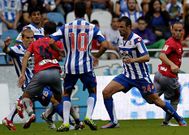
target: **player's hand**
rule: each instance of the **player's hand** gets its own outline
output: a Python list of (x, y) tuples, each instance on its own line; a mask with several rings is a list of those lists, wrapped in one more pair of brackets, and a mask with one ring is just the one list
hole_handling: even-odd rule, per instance
[(5, 47), (8, 47), (9, 46), (11, 42), (11, 38), (9, 37), (8, 36), (4, 42)]
[(93, 65), (94, 67), (98, 66), (99, 61), (98, 58), (94, 57), (93, 58)]
[(21, 88), (25, 81), (26, 80), (25, 75), (21, 75), (19, 78), (18, 83), (18, 87), (20, 87)]
[(65, 53), (63, 49), (61, 49), (59, 50), (59, 54), (61, 57), (65, 57)]
[(178, 66), (174, 64), (175, 65), (171, 65), (171, 70), (172, 72), (177, 74), (179, 71), (180, 70)]
[(128, 58), (123, 58), (122, 62), (123, 60), (123, 63), (131, 63), (135, 62), (133, 58), (132, 58), (126, 57)]

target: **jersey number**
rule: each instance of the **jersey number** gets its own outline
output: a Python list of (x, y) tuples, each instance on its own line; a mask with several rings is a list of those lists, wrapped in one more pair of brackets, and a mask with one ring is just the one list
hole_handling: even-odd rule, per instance
[(44, 48), (43, 46), (39, 46), (39, 51), (41, 56), (46, 59), (51, 59), (52, 58), (52, 54), (50, 52), (49, 54), (48, 48)]
[(87, 33), (79, 33), (78, 36), (77, 41), (76, 41), (75, 40), (74, 36), (75, 38), (75, 34), (74, 33), (70, 33), (69, 35), (71, 40), (71, 46), (72, 50), (74, 50), (76, 45), (76, 43), (77, 42), (78, 46), (78, 50), (81, 51), (86, 51), (87, 49), (88, 40), (88, 36)]

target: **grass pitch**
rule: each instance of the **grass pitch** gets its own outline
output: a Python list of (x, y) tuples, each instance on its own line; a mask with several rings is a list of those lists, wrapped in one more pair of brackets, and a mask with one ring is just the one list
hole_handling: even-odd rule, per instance
[[(124, 121), (119, 121), (120, 125), (120, 128), (108, 129), (100, 129), (100, 125), (101, 126), (107, 123), (107, 121), (96, 121), (96, 122), (98, 126), (98, 130), (96, 131), (92, 131), (87, 127), (86, 127), (82, 130), (72, 130), (68, 132), (56, 132), (56, 130), (52, 130), (48, 128), (46, 123), (32, 123), (31, 127), (28, 129), (24, 129), (22, 128), (22, 124), (16, 124), (17, 129), (15, 132), (11, 131), (10, 131), (5, 127), (2, 125), (0, 125), (0, 135), (58, 135), (62, 134), (67, 135), (188, 135), (189, 133), (189, 126), (185, 127), (162, 127), (161, 124), (162, 120), (122, 120)], [(61, 125), (60, 121), (59, 123), (58, 121), (56, 124), (57, 127)], [(189, 124), (189, 119), (187, 119), (186, 120)]]

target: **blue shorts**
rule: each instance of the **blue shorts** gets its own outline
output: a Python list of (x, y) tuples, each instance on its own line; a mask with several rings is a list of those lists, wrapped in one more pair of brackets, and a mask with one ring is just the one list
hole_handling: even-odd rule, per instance
[(143, 99), (144, 97), (147, 101), (146, 96), (156, 93), (156, 90), (150, 78), (148, 77), (143, 78), (139, 79), (131, 79), (127, 78), (124, 74), (119, 74), (121, 75), (116, 76), (113, 80), (119, 83), (125, 87), (125, 91), (124, 89), (123, 92), (127, 92), (133, 87), (139, 88), (138, 89), (143, 97)]
[(45, 87), (43, 90), (43, 92), (36, 97), (36, 100), (40, 102), (43, 106), (48, 106), (48, 105), (50, 102), (51, 98), (53, 94), (49, 87)]
[(94, 73), (95, 72), (90, 71), (92, 72), (89, 72), (81, 74), (66, 74), (65, 78), (64, 79), (64, 90), (68, 91), (72, 91), (73, 90), (75, 85), (78, 80), (79, 79), (80, 79), (84, 86), (84, 88), (89, 88), (87, 89), (95, 88), (97, 84), (96, 81), (96, 77)]

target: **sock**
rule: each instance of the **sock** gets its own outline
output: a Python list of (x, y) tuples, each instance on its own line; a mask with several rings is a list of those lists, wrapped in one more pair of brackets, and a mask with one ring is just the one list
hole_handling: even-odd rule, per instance
[(112, 123), (118, 123), (117, 118), (115, 114), (114, 103), (113, 102), (113, 98), (111, 97), (112, 98), (104, 99), (104, 103), (107, 111), (109, 115), (110, 119)]
[(71, 108), (70, 113), (74, 120), (76, 124), (79, 124), (80, 122), (79, 118), (79, 114), (73, 106), (71, 106)]
[(63, 119), (64, 117), (63, 122), (64, 124), (68, 124), (69, 122), (70, 111), (71, 105), (70, 97), (66, 96), (64, 97), (63, 98)]
[(165, 102), (165, 105), (162, 109), (167, 113), (168, 113), (174, 117), (177, 122), (179, 122), (181, 118), (174, 109), (168, 102)]
[(92, 116), (96, 102), (96, 94), (94, 93), (90, 93), (87, 101), (87, 107), (86, 118), (87, 118), (91, 119), (92, 117)]
[(52, 104), (50, 104), (50, 106), (45, 110), (45, 114), (44, 112), (46, 118), (51, 117), (54, 113), (54, 108)]
[(63, 120), (63, 106), (60, 102), (59, 104), (55, 106), (55, 113), (56, 111), (59, 115), (59, 117), (60, 115)]
[[(166, 114), (164, 120), (164, 122), (169, 123), (170, 119), (171, 121), (172, 115), (171, 114), (167, 113)], [(171, 104), (175, 111), (177, 110), (178, 100), (174, 101), (171, 101)]]
[(26, 113), (27, 112), (30, 117), (32, 113), (33, 115), (33, 105), (32, 101), (28, 98), (23, 98), (22, 100), (24, 105), (26, 109)]
[(13, 121), (14, 117), (15, 116), (17, 112), (16, 107), (16, 105), (14, 105), (11, 109), (10, 113), (8, 114), (7, 119)]

